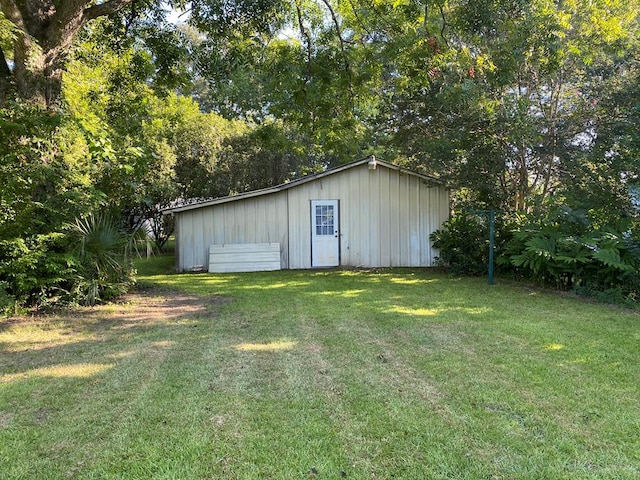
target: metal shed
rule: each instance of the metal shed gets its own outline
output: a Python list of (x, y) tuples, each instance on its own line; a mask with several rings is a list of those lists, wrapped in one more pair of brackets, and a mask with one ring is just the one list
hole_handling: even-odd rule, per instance
[[(274, 187), (167, 209), (164, 213), (174, 215), (176, 228), (176, 271), (207, 269), (211, 271), (243, 271), (280, 268), (285, 269), (300, 269), (341, 266), (358, 267), (422, 267), (434, 265), (437, 253), (432, 247), (428, 236), (449, 217), (449, 191), (434, 179), (371, 157)], [(229, 262), (221, 267), (209, 265), (214, 253)], [(279, 250), (279, 261), (267, 268), (267, 250), (273, 261), (273, 252)]]

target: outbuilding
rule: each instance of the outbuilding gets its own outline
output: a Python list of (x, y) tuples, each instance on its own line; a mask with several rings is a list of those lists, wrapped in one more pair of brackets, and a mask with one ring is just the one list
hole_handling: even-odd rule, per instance
[(377, 159), (370, 157), (273, 187), (171, 208), (163, 213), (175, 215), (176, 271), (208, 270), (214, 272), (290, 269), (304, 269), (320, 267), (424, 267), (435, 265), (437, 254), (428, 237), (449, 217), (449, 191), (435, 179)]

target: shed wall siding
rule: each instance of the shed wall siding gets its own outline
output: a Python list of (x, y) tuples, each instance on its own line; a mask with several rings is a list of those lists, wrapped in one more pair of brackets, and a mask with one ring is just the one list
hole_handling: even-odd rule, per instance
[(339, 200), (340, 216), (340, 248), (341, 266), (379, 267), (390, 266), (433, 266), (437, 253), (432, 248), (428, 236), (448, 218), (448, 193), (442, 186), (428, 187), (421, 178), (379, 166), (374, 170), (369, 170), (366, 164), (289, 190), (289, 229), (290, 269), (311, 268), (311, 227), (310, 200)]
[(209, 247), (214, 244), (281, 243), (281, 268), (288, 268), (287, 212), (286, 191), (271, 195), (232, 202), (181, 212), (176, 215), (177, 261), (177, 271), (186, 271), (201, 267), (206, 269), (209, 259)]
[(340, 265), (356, 267), (416, 266), (433, 266), (437, 253), (431, 246), (429, 235), (447, 219), (449, 214), (448, 192), (441, 186), (429, 186), (419, 177), (380, 166), (372, 170), (365, 164), (351, 168), (278, 192), (180, 212), (176, 215), (177, 257), (178, 270), (183, 271), (207, 265), (210, 244), (262, 243), (280, 242), (282, 268), (300, 269), (311, 268), (311, 200), (338, 200), (340, 212)]

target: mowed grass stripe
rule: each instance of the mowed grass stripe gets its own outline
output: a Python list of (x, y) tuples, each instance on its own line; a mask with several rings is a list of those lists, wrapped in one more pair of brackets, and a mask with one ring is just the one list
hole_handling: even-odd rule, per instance
[[(421, 270), (276, 272), (234, 275), (164, 275), (161, 258), (141, 264), (142, 286), (156, 303), (176, 295), (185, 297), (176, 308), (158, 309), (157, 315), (141, 315), (149, 305), (138, 303), (100, 309), (100, 319), (82, 313), (65, 318), (4, 323), (0, 331), (1, 350), (0, 393), (0, 468), (4, 478), (240, 478), (398, 478), (629, 479), (639, 477), (638, 315), (520, 286), (505, 284), (489, 287), (481, 280), (452, 278)], [(67, 375), (51, 376), (63, 366), (75, 366)]]

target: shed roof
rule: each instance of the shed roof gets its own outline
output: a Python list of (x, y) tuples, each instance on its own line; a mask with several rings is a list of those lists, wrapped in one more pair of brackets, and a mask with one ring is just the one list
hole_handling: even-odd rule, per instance
[(370, 156), (365, 158), (352, 162), (315, 174), (311, 174), (295, 180), (275, 186), (234, 195), (216, 198), (173, 207), (165, 209), (162, 212), (166, 214), (176, 213), (240, 200), (250, 198), (266, 195), (279, 192), (341, 172), (364, 164), (368, 164), (374, 168), (381, 166), (423, 179), (425, 181), (442, 185), (442, 183), (437, 178), (417, 173), (391, 163), (379, 160), (373, 156)]

